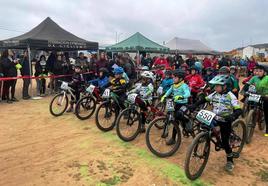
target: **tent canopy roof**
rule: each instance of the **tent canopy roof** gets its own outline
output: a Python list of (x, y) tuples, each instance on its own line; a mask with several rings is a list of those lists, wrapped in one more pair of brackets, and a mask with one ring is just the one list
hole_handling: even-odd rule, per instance
[(177, 51), (181, 53), (186, 53), (203, 54), (208, 54), (217, 52), (213, 50), (207, 46), (199, 40), (187, 39), (175, 37), (176, 38), (174, 38), (168, 42), (167, 42), (165, 46), (169, 47), (171, 51)]
[(31, 48), (40, 49), (65, 49), (69, 50), (76, 49), (82, 50), (81, 49), (98, 50), (98, 43), (96, 42), (90, 42), (80, 38), (62, 28), (49, 17), (48, 17), (34, 28), (28, 32), (19, 36), (5, 40), (1, 41), (0, 43), (0, 47), (9, 48), (26, 48), (29, 44)]
[(169, 50), (168, 48), (157, 43), (152, 41), (141, 34), (141, 33), (138, 32), (128, 38), (114, 45), (106, 47), (107, 52), (108, 51), (119, 52), (135, 52), (139, 51), (154, 52), (168, 52)]

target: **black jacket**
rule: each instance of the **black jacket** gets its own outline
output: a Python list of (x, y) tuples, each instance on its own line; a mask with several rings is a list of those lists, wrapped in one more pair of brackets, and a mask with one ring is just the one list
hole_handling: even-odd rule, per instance
[(20, 71), (21, 71), (21, 75), (24, 76), (29, 76), (30, 74), (30, 68), (28, 58), (23, 58), (22, 63), (21, 62), (22, 67)]
[(17, 73), (16, 64), (8, 58), (4, 58), (2, 61), (2, 65), (4, 74), (4, 77), (17, 77)]
[(42, 74), (43, 74), (47, 75), (48, 73), (48, 68), (47, 63), (44, 63), (44, 61), (40, 62), (39, 60), (37, 63), (36, 61), (35, 70), (35, 75), (36, 77)]

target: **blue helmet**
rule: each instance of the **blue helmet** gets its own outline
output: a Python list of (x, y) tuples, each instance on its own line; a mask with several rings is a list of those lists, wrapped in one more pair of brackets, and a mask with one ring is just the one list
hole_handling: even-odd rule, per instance
[(113, 72), (115, 75), (122, 74), (124, 73), (124, 69), (122, 67), (119, 67), (115, 68)]

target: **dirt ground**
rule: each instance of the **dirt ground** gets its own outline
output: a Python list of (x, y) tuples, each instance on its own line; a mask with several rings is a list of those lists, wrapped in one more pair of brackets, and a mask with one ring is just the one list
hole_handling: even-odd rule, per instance
[[(130, 143), (123, 142), (119, 139), (114, 131), (104, 133), (98, 130), (95, 124), (94, 115), (91, 119), (84, 121), (79, 120), (73, 114), (69, 113), (59, 117), (54, 117), (49, 113), (48, 106), (52, 97), (46, 97), (40, 100), (34, 100), (22, 101), (12, 104), (0, 103), (0, 173), (1, 177), (0, 182), (0, 186), (35, 185), (85, 185), (144, 185), (153, 186), (178, 185), (268, 185), (268, 158), (267, 139), (263, 135), (261, 131), (256, 130), (252, 143), (244, 148), (240, 158), (234, 161), (236, 166), (232, 174), (226, 173), (223, 169), (225, 161), (225, 155), (223, 151), (211, 153), (208, 164), (200, 180), (193, 182), (189, 181), (185, 176), (183, 170), (183, 165), (187, 148), (192, 140), (183, 138), (181, 146), (177, 153), (171, 157), (162, 159), (154, 156), (146, 147), (145, 138), (144, 134), (139, 135), (136, 140)], [(20, 90), (17, 90), (17, 97), (20, 98)], [(19, 88), (22, 83), (18, 83)]]

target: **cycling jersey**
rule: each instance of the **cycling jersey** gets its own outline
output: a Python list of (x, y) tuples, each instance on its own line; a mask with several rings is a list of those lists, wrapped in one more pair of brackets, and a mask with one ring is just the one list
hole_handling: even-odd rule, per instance
[(161, 82), (160, 87), (163, 87), (163, 91), (164, 93), (169, 90), (173, 83), (173, 78), (166, 78)]
[(212, 102), (213, 108), (213, 112), (217, 115), (223, 117), (231, 115), (233, 112), (233, 110), (240, 109), (241, 109), (238, 101), (236, 97), (233, 93), (229, 91), (228, 93), (224, 94), (220, 94), (216, 92), (214, 92), (206, 97), (205, 99), (209, 102)]
[(267, 75), (262, 78), (260, 78), (257, 76), (252, 77), (249, 81), (249, 84), (254, 85), (256, 88), (258, 94), (264, 95), (268, 95), (268, 75)]
[[(175, 103), (184, 104), (188, 103), (188, 99), (190, 96), (190, 90), (188, 85), (182, 81), (181, 83), (177, 84), (173, 84), (170, 89), (166, 92), (164, 96), (167, 97), (171, 94), (173, 94), (173, 96)], [(175, 99), (176, 96), (182, 96), (182, 99)]]
[(139, 85), (134, 89), (129, 92), (131, 93), (137, 93), (141, 96), (139, 97), (144, 101), (152, 101), (152, 96), (154, 89), (153, 85), (150, 83), (151, 84), (147, 85), (146, 86), (141, 84)]

